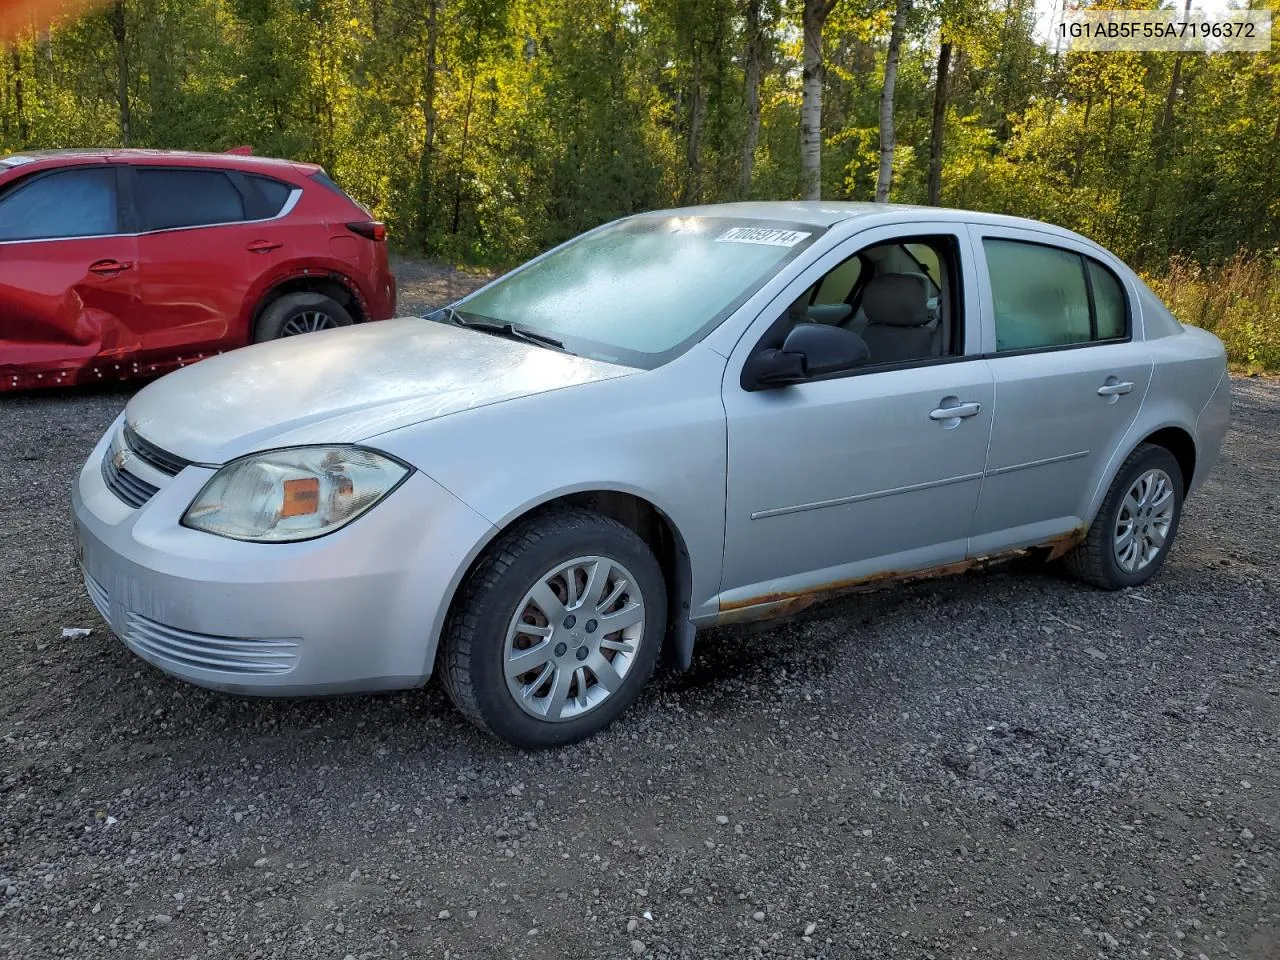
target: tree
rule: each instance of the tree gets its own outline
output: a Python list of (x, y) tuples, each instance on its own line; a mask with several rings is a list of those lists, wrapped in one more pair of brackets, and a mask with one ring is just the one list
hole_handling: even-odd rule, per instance
[(803, 56), (801, 124), (801, 165), (805, 199), (821, 200), (822, 97), (824, 75), (822, 30), (839, 0), (803, 0), (802, 14)]
[(745, 27), (744, 72), (744, 97), (747, 125), (744, 133), (739, 175), (738, 197), (746, 200), (750, 192), (756, 150), (758, 145), (761, 113), (760, 98), (766, 48), (766, 37), (762, 16), (763, 0), (746, 0), (744, 14)]
[(941, 40), (935, 75), (935, 88), (932, 112), (928, 168), (927, 204), (935, 206), (940, 202), (943, 145), (947, 104), (947, 84), (952, 51), (951, 41)]
[(426, 0), (426, 43), (421, 105), (424, 118), (424, 124), (419, 163), (418, 204), (418, 230), (425, 240), (430, 229), (433, 210), (433, 156), (438, 118), (436, 101), (439, 70), (438, 56), (442, 7), (445, 0)]
[(895, 12), (886, 57), (879, 112), (879, 151), (880, 159), (875, 198), (877, 202), (887, 202), (890, 195), (896, 139), (894, 127), (894, 98), (897, 81), (898, 65), (901, 48), (906, 28), (907, 17), (911, 7), (911, 0), (896, 0)]
[(74, 15), (70, 1), (47, 31), (22, 24), (0, 52), (0, 153), (127, 142), (141, 146), (217, 150), (248, 142), (259, 153), (316, 162), (390, 227), (393, 242), (456, 261), (502, 268), (612, 218), (681, 203), (759, 197), (867, 197), (968, 206), (1050, 220), (1078, 230), (1158, 273), (1174, 254), (1209, 264), (1280, 247), (1280, 51), (1212, 56), (1151, 52), (1086, 53), (1064, 50), (1058, 60), (1036, 36), (1035, 0), (470, 0), (102, 0), (97, 11)]
[(116, 95), (118, 111), (120, 140), (122, 145), (129, 146), (131, 142), (131, 118), (129, 100), (129, 64), (124, 0), (115, 0), (109, 14), (111, 30), (115, 45)]

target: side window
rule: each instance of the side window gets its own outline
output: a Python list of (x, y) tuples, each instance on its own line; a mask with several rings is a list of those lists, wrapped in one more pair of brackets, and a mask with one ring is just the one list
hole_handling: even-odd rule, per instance
[(922, 269), (933, 281), (936, 285), (941, 286), (941, 266), (936, 251), (926, 244), (918, 243), (909, 243), (904, 245), (908, 251), (919, 264)]
[(1122, 338), (1126, 335), (1127, 319), (1127, 300), (1121, 283), (1110, 270), (1092, 259), (1087, 259), (1087, 267), (1092, 290), (1096, 314), (1096, 338), (1101, 340)]
[(859, 334), (868, 345), (868, 366), (909, 363), (963, 354), (963, 331), (958, 242), (951, 236), (914, 236), (865, 247), (826, 273), (798, 299), (766, 338), (766, 346), (779, 346), (794, 324), (804, 322), (838, 325)]
[(0, 241), (67, 238), (101, 236), (118, 232), (116, 174), (113, 168), (97, 167), (56, 172), (19, 185), (0, 199)]
[(847, 302), (858, 280), (862, 267), (862, 263), (859, 257), (855, 255), (842, 263), (824, 276), (817, 286), (817, 291), (812, 302), (817, 305), (839, 304)]
[(228, 176), (220, 171), (189, 169), (154, 168), (137, 166), (137, 201), (143, 229), (148, 231), (242, 221), (246, 218), (243, 200), (239, 191)]
[(983, 243), (990, 275), (998, 352), (1003, 352), (1082, 344), (1125, 336), (1127, 310), (1124, 292), (1115, 276), (1103, 266), (1074, 252), (1046, 245), (1012, 240), (985, 239)]
[(283, 208), (294, 187), (286, 183), (264, 176), (245, 174), (242, 175), (250, 190), (255, 195), (250, 198), (250, 209), (246, 212), (249, 219), (266, 219), (277, 216)]

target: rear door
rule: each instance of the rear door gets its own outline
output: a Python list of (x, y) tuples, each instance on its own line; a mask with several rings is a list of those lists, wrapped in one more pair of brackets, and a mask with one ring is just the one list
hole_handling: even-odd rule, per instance
[(258, 179), (230, 170), (140, 165), (133, 167), (132, 195), (139, 222), (139, 281), (150, 348), (173, 356), (186, 349), (194, 360), (209, 353), (242, 345), (250, 340), (243, 308), (250, 290), (281, 254), (282, 243), (277, 222), (294, 190), (282, 183), (269, 195), (254, 182)]
[(1080, 529), (1090, 518), (1085, 515), (1111, 458), (1136, 417), (1152, 377), (1152, 358), (1134, 327), (1133, 293), (1097, 249), (1074, 240), (1031, 230), (977, 226), (972, 228), (984, 313), (984, 349), (994, 379), (996, 404), (985, 474), (969, 552), (975, 555), (1036, 543)]
[(139, 312), (136, 241), (122, 218), (120, 168), (109, 163), (56, 169), (31, 175), (0, 192), (0, 375), (8, 388), (115, 375), (120, 364), (133, 363), (128, 354), (137, 345), (133, 327)]

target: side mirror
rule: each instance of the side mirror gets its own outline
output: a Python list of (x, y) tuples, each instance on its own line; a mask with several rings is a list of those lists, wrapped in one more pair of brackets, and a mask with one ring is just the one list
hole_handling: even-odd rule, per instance
[(818, 323), (802, 323), (795, 324), (787, 335), (780, 349), (767, 348), (754, 353), (743, 367), (742, 386), (748, 390), (761, 390), (803, 382), (812, 378), (855, 368), (869, 360), (869, 349), (861, 336), (845, 328)]

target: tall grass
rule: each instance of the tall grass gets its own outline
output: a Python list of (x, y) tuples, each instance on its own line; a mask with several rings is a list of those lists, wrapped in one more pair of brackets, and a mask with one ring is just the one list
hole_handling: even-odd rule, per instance
[(1204, 267), (1188, 259), (1174, 259), (1167, 274), (1161, 278), (1144, 278), (1180, 321), (1198, 326), (1215, 333), (1225, 344), (1230, 364), (1250, 372), (1280, 372), (1280, 260), (1240, 253), (1218, 267)]

